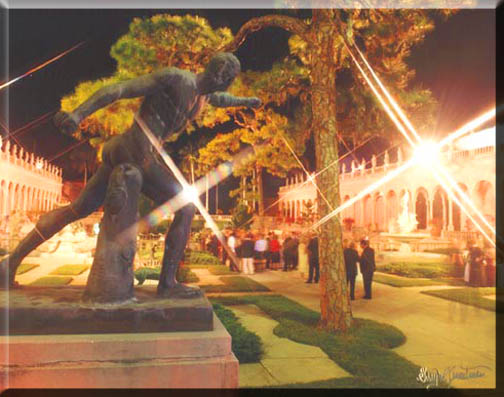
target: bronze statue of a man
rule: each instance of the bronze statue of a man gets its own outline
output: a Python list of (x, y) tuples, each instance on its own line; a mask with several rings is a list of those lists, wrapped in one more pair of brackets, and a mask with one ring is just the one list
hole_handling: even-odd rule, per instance
[[(261, 102), (258, 98), (235, 97), (225, 92), (240, 72), (240, 61), (231, 53), (219, 53), (211, 59), (204, 72), (197, 75), (177, 68), (165, 68), (150, 74), (100, 89), (72, 113), (59, 112), (54, 119), (56, 126), (64, 133), (74, 133), (81, 121), (91, 114), (117, 100), (125, 98), (144, 97), (138, 115), (161, 142), (182, 131), (190, 120), (197, 116), (206, 103), (219, 107), (245, 106), (250, 107), (260, 106)], [(181, 192), (181, 186), (156, 152), (136, 122), (125, 133), (114, 137), (104, 145), (101, 164), (78, 198), (70, 205), (53, 210), (41, 216), (34, 229), (23, 239), (12, 253), (0, 262), (0, 287), (16, 285), (14, 279), (17, 268), (25, 256), (68, 224), (94, 212), (103, 204), (111, 172), (118, 164), (129, 163), (134, 164), (140, 169), (143, 179), (142, 192), (159, 206)], [(170, 228), (166, 235), (162, 269), (157, 290), (158, 296), (189, 297), (195, 295), (197, 290), (176, 282), (175, 275), (186, 246), (195, 209), (191, 203), (176, 212)]]

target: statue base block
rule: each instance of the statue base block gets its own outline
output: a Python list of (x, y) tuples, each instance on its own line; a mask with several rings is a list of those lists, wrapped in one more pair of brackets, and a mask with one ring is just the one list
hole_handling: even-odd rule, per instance
[(214, 327), (212, 331), (189, 332), (92, 334), (68, 335), (24, 335), (0, 337), (0, 353), (1, 361), (7, 359), (0, 368), (0, 391), (9, 388), (238, 388), (238, 362), (231, 349), (231, 337), (216, 316), (213, 320)]
[(84, 286), (46, 287), (25, 286), (19, 289), (5, 290), (0, 291), (0, 335), (44, 335), (67, 334), (142, 333), (191, 331), (211, 331), (213, 327), (213, 313), (211, 304), (204, 296), (192, 299), (169, 299), (156, 297), (156, 286), (144, 286), (135, 288), (136, 301), (119, 304), (102, 304), (81, 302)]

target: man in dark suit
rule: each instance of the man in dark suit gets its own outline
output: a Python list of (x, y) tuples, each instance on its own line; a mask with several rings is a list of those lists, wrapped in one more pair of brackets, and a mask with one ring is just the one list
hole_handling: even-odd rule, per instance
[(357, 263), (359, 260), (359, 255), (356, 249), (355, 241), (351, 241), (348, 246), (343, 251), (345, 266), (346, 270), (347, 284), (350, 284), (350, 296), (351, 300), (355, 300), (354, 290), (355, 292), (355, 282), (357, 274)]
[(318, 238), (319, 237), (315, 236), (310, 239), (308, 246), (309, 262), (309, 275), (308, 279), (305, 283), (312, 283), (313, 277), (314, 275), (314, 282), (317, 283), (319, 282), (319, 255), (318, 242)]
[(371, 299), (371, 286), (372, 282), (373, 274), (376, 268), (375, 261), (375, 254), (373, 249), (369, 247), (369, 241), (365, 239), (360, 241), (360, 245), (363, 251), (359, 259), (361, 274), (362, 272), (365, 294), (364, 299)]

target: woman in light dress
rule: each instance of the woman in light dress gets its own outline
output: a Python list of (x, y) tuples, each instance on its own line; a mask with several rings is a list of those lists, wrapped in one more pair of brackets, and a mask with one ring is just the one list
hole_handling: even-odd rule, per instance
[(300, 274), (300, 275), (303, 279), (308, 274), (309, 268), (308, 253), (307, 246), (308, 240), (307, 238), (303, 236), (300, 240), (298, 247), (298, 270)]

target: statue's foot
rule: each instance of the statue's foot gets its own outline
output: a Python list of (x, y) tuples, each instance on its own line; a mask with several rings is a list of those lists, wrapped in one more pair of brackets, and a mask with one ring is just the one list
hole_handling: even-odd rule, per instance
[(15, 259), (9, 255), (3, 258), (0, 262), (0, 289), (9, 289), (20, 288), (20, 285), (14, 281), (15, 274), (15, 270), (13, 273), (11, 270), (13, 268), (17, 269), (20, 263), (14, 263)]
[(178, 283), (170, 287), (162, 287), (158, 286), (157, 293), (158, 297), (166, 298), (183, 299), (187, 299), (198, 298), (203, 296), (203, 292), (201, 291), (199, 287), (193, 287), (189, 286), (179, 283)]

